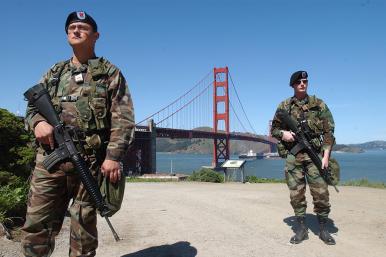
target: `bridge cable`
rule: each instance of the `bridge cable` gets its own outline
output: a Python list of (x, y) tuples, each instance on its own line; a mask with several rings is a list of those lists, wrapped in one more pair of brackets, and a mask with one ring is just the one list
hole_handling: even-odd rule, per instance
[(186, 103), (181, 107), (177, 110), (172, 113), (172, 114), (167, 116), (167, 117), (156, 123), (156, 125), (157, 125), (161, 123), (165, 120), (172, 116), (189, 105), (196, 99), (204, 93), (209, 87), (210, 86), (214, 83), (212, 82), (213, 83), (208, 84), (206, 88), (204, 88), (201, 92), (188, 102)]
[(212, 74), (212, 70), (208, 73), (198, 82), (188, 91), (184, 94), (179, 97), (174, 101), (157, 112), (156, 112), (153, 114), (144, 119), (139, 122), (136, 123), (136, 125), (138, 125), (147, 120), (153, 117), (163, 111), (167, 108), (169, 107), (180, 100), (185, 96), (188, 94), (200, 85), (208, 76)]
[(230, 79), (231, 79), (231, 82), (233, 86), (235, 92), (238, 100), (240, 104), (245, 117), (246, 117), (247, 121), (248, 121), (249, 125), (254, 133), (257, 135), (256, 131), (255, 130), (252, 125), (247, 116), (244, 108), (242, 104), (238, 94), (235, 86), (231, 75), (229, 71), (228, 71)]
[(240, 124), (243, 128), (245, 132), (249, 132), (248, 131), (245, 127), (244, 125), (239, 118), (235, 110), (231, 101), (229, 101), (231, 108), (233, 111), (233, 112), (235, 115)]

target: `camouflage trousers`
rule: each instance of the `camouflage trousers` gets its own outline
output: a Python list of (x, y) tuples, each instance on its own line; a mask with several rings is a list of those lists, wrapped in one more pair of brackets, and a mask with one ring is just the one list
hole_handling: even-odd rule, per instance
[(319, 216), (327, 218), (330, 211), (329, 195), (328, 186), (322, 177), (321, 177), (317, 168), (308, 157), (306, 154), (298, 154), (296, 158), (292, 155), (288, 155), (286, 160), (285, 173), (286, 180), (290, 193), (290, 200), (296, 216), (305, 216), (307, 205), (305, 194), (306, 190), (306, 182), (309, 186), (310, 192), (313, 198), (314, 212)]
[[(89, 195), (81, 183), (79, 177), (74, 170), (71, 163), (63, 163), (56, 169), (51, 172), (46, 171), (41, 164), (43, 156), (38, 154), (36, 160), (36, 166), (32, 174), (28, 198), (26, 220), (23, 229), (22, 249), (25, 256), (50, 256), (54, 250), (55, 244), (55, 238), (58, 234), (62, 226), (65, 214), (67, 210), (70, 200), (73, 199), (69, 211), (71, 218), (69, 256), (95, 256), (98, 244), (96, 224), (97, 220), (95, 207), (92, 203)], [(96, 175), (96, 166), (94, 161), (90, 168), (94, 176)]]

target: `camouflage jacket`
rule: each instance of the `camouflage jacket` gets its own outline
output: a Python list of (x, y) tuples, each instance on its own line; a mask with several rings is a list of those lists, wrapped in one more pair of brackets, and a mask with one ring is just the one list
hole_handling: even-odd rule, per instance
[[(303, 113), (313, 138), (312, 143), (318, 151), (323, 151), (327, 149), (331, 149), (335, 142), (334, 133), (335, 124), (331, 113), (326, 104), (315, 96), (307, 96), (303, 100), (299, 100), (295, 97), (289, 98), (280, 103), (273, 119), (271, 131), (272, 136), (279, 140), (278, 146), (279, 154), (281, 150), (287, 152), (296, 144), (284, 142), (281, 140), (282, 136), (281, 130), (290, 130), (284, 126), (278, 118), (277, 114), (279, 110), (286, 110), (295, 120), (299, 121), (301, 118)], [(286, 154), (282, 154), (284, 158)]]
[[(106, 159), (118, 161), (121, 160), (129, 144), (132, 140), (134, 135), (134, 111), (131, 96), (125, 79), (119, 69), (102, 57), (100, 58), (90, 59), (87, 64), (83, 64), (78, 68), (69, 60), (55, 64), (40, 80), (49, 92), (53, 103), (57, 111), (62, 122), (66, 125), (74, 126), (87, 135), (93, 135), (93, 133), (104, 136), (102, 140), (107, 143), (106, 155)], [(28, 105), (26, 112), (26, 126), (32, 131), (37, 123), (45, 119), (38, 113), (35, 107)]]

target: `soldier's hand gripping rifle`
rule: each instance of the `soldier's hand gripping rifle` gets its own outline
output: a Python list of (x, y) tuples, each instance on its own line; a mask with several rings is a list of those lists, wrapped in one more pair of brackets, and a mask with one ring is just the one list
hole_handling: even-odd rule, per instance
[[(327, 184), (331, 185), (331, 171), (330, 167), (324, 168), (322, 166), (322, 162), (317, 152), (312, 145), (310, 141), (311, 137), (308, 132), (303, 130), (301, 124), (299, 124), (289, 115), (287, 111), (281, 110), (276, 114), (283, 124), (285, 124), (295, 135), (296, 145), (290, 150), (291, 154), (296, 155), (299, 151), (304, 150), (308, 154), (312, 161), (318, 169), (320, 174)], [(333, 186), (336, 192), (340, 192), (334, 184)]]
[(72, 162), (75, 168), (79, 173), (80, 179), (96, 206), (101, 216), (105, 218), (111, 230), (116, 241), (120, 240), (108, 217), (110, 211), (102, 196), (98, 186), (89, 169), (85, 161), (76, 147), (73, 141), (71, 134), (72, 131), (64, 126), (60, 120), (54, 108), (50, 97), (47, 90), (43, 86), (42, 84), (38, 84), (28, 89), (24, 94), (25, 98), (29, 101), (29, 103), (35, 106), (40, 114), (45, 118), (50, 125), (54, 127), (54, 137), (58, 147), (50, 154), (46, 158), (43, 162), (43, 165), (48, 171), (57, 163), (61, 161), (68, 160)]

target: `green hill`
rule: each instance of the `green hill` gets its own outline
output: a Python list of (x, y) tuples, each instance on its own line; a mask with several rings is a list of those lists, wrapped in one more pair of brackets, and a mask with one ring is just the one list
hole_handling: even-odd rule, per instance
[[(184, 153), (188, 153), (209, 154), (213, 152), (213, 139), (177, 139), (161, 138), (157, 138), (156, 146), (158, 152), (169, 152)], [(269, 146), (265, 144), (256, 142), (233, 140), (231, 140), (230, 151), (231, 149), (231, 154), (236, 154), (245, 153), (252, 149), (255, 152), (269, 152)], [(200, 127), (193, 130), (208, 131), (212, 131), (212, 128), (208, 127)], [(238, 133), (244, 135), (251, 135), (253, 134), (247, 133)], [(267, 136), (261, 136), (266, 137)]]
[[(157, 138), (157, 151), (160, 152), (192, 153), (205, 154), (211, 154), (213, 151), (213, 139), (179, 139)], [(333, 149), (333, 151), (338, 151), (356, 153), (361, 153), (367, 150), (381, 150), (386, 149), (386, 141), (373, 141), (359, 144), (336, 144)], [(269, 146), (265, 144), (261, 143), (246, 141), (231, 140), (231, 146), (230, 144), (231, 154), (237, 155), (241, 153), (247, 153), (250, 149), (257, 153), (264, 152), (269, 152)], [(208, 127), (200, 127), (193, 130), (208, 131), (212, 131), (212, 128)], [(244, 135), (254, 135), (249, 133), (244, 133), (232, 132)], [(260, 136), (266, 138), (268, 136)]]
[(383, 141), (379, 140), (377, 141), (373, 141), (357, 144), (339, 144), (335, 145), (333, 150), (336, 151), (351, 152), (356, 153), (360, 153), (365, 151), (366, 150), (386, 150), (386, 141)]

